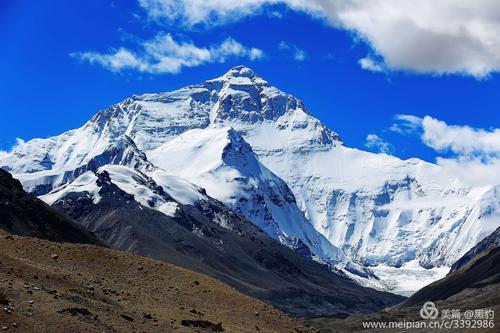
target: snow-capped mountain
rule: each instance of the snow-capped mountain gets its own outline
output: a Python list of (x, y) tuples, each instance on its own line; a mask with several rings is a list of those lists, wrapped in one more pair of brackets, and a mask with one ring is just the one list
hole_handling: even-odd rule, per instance
[[(189, 179), (232, 207), (238, 209), (254, 222), (276, 236), (286, 235), (287, 241), (295, 237), (308, 244), (303, 238), (304, 226), (310, 225), (327, 240), (332, 249), (339, 248), (349, 258), (370, 267), (382, 280), (370, 280), (371, 285), (407, 294), (445, 274), (449, 266), (477, 243), (500, 225), (500, 195), (497, 187), (470, 188), (435, 165), (415, 159), (403, 160), (383, 154), (375, 154), (345, 147), (339, 136), (312, 116), (300, 100), (277, 89), (245, 66), (237, 66), (219, 78), (171, 92), (134, 96), (99, 113), (82, 127), (53, 138), (32, 140), (19, 146), (8, 156), (0, 160), (0, 166), (15, 174), (27, 189), (41, 195), (76, 178), (86, 170), (108, 163), (132, 166), (133, 156), (145, 155), (154, 162), (138, 167), (147, 173), (160, 166), (175, 174)], [(125, 158), (110, 159), (107, 153), (125, 139), (129, 138), (136, 149), (134, 154), (122, 154)], [(221, 158), (220, 152), (227, 147), (228, 133), (233, 133), (234, 139), (248, 153)], [(279, 189), (280, 199), (287, 204), (281, 207), (272, 203), (272, 191), (277, 187), (269, 186), (267, 175), (271, 175)], [(265, 211), (260, 205), (259, 190), (266, 193), (263, 203), (281, 208), (271, 211), (273, 219), (265, 220)], [(210, 130), (225, 127), (234, 128), (234, 132), (227, 130)], [(298, 206), (304, 218), (300, 217), (293, 206)], [(292, 190), (294, 200), (287, 194), (288, 188)], [(193, 167), (195, 158), (200, 167)], [(252, 198), (251, 203), (240, 198)], [(192, 155), (188, 158), (180, 150)], [(286, 221), (285, 215), (294, 216)]]

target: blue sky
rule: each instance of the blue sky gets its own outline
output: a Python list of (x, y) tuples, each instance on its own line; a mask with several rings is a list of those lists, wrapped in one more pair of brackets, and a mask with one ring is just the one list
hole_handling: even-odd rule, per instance
[[(241, 8), (229, 20), (221, 10), (212, 23), (183, 24), (190, 16), (181, 13), (174, 17), (153, 17), (151, 8), (143, 4), (162, 0), (144, 0), (141, 7), (136, 0), (114, 1), (96, 0), (0, 1), (0, 37), (2, 41), (0, 53), (0, 98), (2, 102), (0, 129), (0, 150), (9, 150), (19, 137), (24, 140), (55, 135), (80, 126), (98, 111), (133, 94), (172, 90), (221, 75), (234, 65), (243, 64), (253, 69), (274, 85), (303, 99), (311, 112), (339, 134), (348, 146), (376, 150), (366, 147), (367, 135), (374, 134), (389, 144), (391, 153), (402, 158), (417, 157), (432, 161), (438, 156), (449, 156), (463, 152), (423, 141), (417, 130), (402, 134), (390, 129), (397, 122), (396, 115), (403, 114), (430, 118), (462, 127), (467, 125), (484, 134), (492, 133), (500, 124), (500, 77), (496, 72), (496, 63), (486, 63), (478, 73), (478, 66), (460, 67), (460, 61), (470, 65), (470, 60), (457, 57), (451, 65), (446, 61), (425, 63), (428, 55), (418, 56), (413, 63), (401, 61), (396, 55), (405, 53), (386, 46), (380, 29), (366, 30), (363, 25), (342, 21), (343, 27), (332, 21), (332, 13), (322, 15), (284, 4)], [(257, 49), (263, 52), (256, 60), (243, 51), (217, 58), (181, 67), (177, 73), (146, 70), (130, 67), (112, 70), (98, 62), (91, 63), (80, 55), (86, 53), (109, 55), (122, 48), (138, 55), (145, 53), (143, 45), (158, 36), (168, 35), (179, 44), (195, 45), (199, 49), (217, 50), (225, 40), (233, 40), (246, 50)], [(372, 70), (360, 67), (360, 58), (375, 59)], [(258, 14), (248, 14), (247, 8), (258, 9)], [(444, 42), (433, 46), (438, 50), (447, 46)], [(426, 67), (417, 67), (424, 62)]]

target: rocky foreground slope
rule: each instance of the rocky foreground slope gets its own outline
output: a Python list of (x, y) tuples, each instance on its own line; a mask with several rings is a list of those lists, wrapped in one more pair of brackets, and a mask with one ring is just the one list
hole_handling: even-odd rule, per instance
[[(183, 204), (168, 195), (171, 187), (164, 192), (152, 179), (124, 166), (108, 165), (100, 168), (94, 173), (86, 173), (73, 182), (83, 186), (69, 186), (53, 192), (44, 198), (53, 203), (53, 206), (73, 217), (82, 225), (100, 237), (104, 242), (117, 249), (157, 259), (212, 276), (236, 288), (246, 294), (268, 302), (294, 316), (309, 317), (328, 315), (344, 316), (351, 313), (377, 311), (402, 301), (402, 297), (359, 286), (342, 274), (333, 272), (309, 258), (308, 248), (303, 245), (303, 253), (286, 247), (270, 237), (240, 214), (235, 213), (217, 201), (198, 193), (203, 199), (191, 204)], [(148, 207), (153, 200), (157, 206), (176, 208), (169, 215)], [(90, 187), (94, 189), (95, 193), (85, 191)]]
[(0, 313), (0, 329), (10, 332), (28, 333), (91, 332), (247, 332), (310, 332), (305, 327), (287, 315), (269, 305), (239, 293), (227, 285), (209, 277), (165, 263), (98, 246), (66, 243), (57, 243), (38, 239), (13, 236), (0, 230), (0, 302), (3, 309)]

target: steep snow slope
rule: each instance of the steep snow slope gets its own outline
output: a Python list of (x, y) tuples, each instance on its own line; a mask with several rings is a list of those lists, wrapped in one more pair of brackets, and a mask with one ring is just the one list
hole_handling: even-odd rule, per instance
[[(215, 198), (244, 215), (268, 234), (290, 247), (306, 253), (310, 251), (318, 260), (343, 269), (348, 261), (342, 253), (315, 230), (296, 205), (295, 197), (284, 181), (275, 175), (260, 163), (250, 147), (239, 134), (230, 128), (207, 128), (187, 131), (176, 138), (152, 151), (148, 155), (150, 161), (170, 174), (184, 178), (206, 189), (208, 195)], [(349, 268), (363, 275), (361, 267), (356, 267), (351, 263)]]
[(288, 182), (298, 198), (298, 202), (317, 229), (334, 244), (342, 248), (346, 254), (369, 265), (381, 263), (397, 266), (415, 259), (424, 267), (450, 265), (454, 260), (497, 227), (499, 223), (499, 197), (494, 187), (488, 187), (472, 189), (461, 185), (456, 179), (451, 179), (436, 166), (417, 160), (401, 161), (392, 157), (367, 153), (343, 147), (335, 147), (328, 151), (313, 152), (305, 155), (287, 151), (280, 154), (261, 155), (262, 162)]
[[(54, 138), (33, 140), (18, 147), (10, 155), (0, 161), (0, 165), (17, 174), (27, 188), (39, 194), (47, 193), (53, 186), (40, 186), (55, 183), (46, 176), (40, 179), (44, 172), (58, 174), (56, 185), (62, 184), (79, 174), (78, 168), (84, 167), (110, 149), (125, 135), (134, 141), (138, 149), (147, 154), (191, 129), (213, 127), (232, 127), (247, 141), (264, 166), (286, 182), (291, 189), (299, 206), (316, 230), (348, 256), (367, 265), (394, 268), (393, 276), (400, 266), (411, 263), (412, 271), (433, 279), (439, 277), (429, 270), (448, 267), (478, 242), (500, 225), (500, 195), (496, 187), (469, 188), (451, 175), (445, 174), (438, 166), (414, 159), (403, 161), (391, 156), (369, 153), (345, 147), (339, 136), (311, 115), (300, 100), (275, 88), (246, 67), (238, 66), (219, 78), (172, 92), (134, 96), (99, 113), (80, 129), (71, 131)], [(70, 178), (61, 176), (61, 170), (68, 170)], [(400, 286), (391, 284), (391, 290), (399, 291)], [(230, 198), (232, 194), (228, 191), (220, 196)], [(112, 162), (129, 166), (128, 162)]]

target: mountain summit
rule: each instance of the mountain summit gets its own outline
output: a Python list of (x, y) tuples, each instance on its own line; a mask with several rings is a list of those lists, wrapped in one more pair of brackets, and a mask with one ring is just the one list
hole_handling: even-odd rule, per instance
[[(342, 270), (360, 283), (408, 295), (422, 286), (445, 275), (451, 265), (471, 248), (500, 225), (500, 191), (494, 186), (476, 188), (463, 185), (459, 179), (444, 172), (439, 166), (415, 159), (403, 160), (383, 154), (375, 154), (346, 147), (338, 135), (310, 113), (301, 100), (274, 87), (249, 68), (237, 66), (218, 78), (170, 92), (134, 96), (98, 113), (82, 127), (48, 139), (34, 139), (19, 146), (7, 156), (0, 159), (0, 166), (15, 174), (26, 189), (38, 195), (46, 194), (74, 180), (85, 171), (104, 164), (114, 163), (140, 169), (147, 174), (164, 168), (202, 187), (229, 207), (238, 211), (287, 245), (312, 255), (315, 260)], [(231, 164), (222, 156), (228, 136), (234, 141), (229, 147), (239, 142), (248, 149), (232, 156)], [(115, 158), (109, 154), (119, 147), (128, 147), (122, 158)], [(191, 162), (202, 158), (198, 169)], [(215, 129), (231, 128), (225, 133)]]
[(251, 69), (243, 65), (239, 65), (233, 67), (226, 73), (221, 77), (218, 79), (211, 80), (214, 81), (221, 80), (229, 80), (233, 78), (244, 77), (249, 79), (253, 81), (256, 79), (260, 80), (262, 82), (266, 82)]

